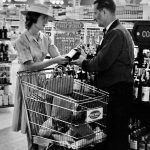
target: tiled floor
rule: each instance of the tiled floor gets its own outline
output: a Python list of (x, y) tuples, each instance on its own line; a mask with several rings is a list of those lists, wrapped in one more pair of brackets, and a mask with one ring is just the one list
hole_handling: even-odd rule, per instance
[(13, 111), (13, 107), (9, 107), (11, 108), (0, 108), (0, 150), (27, 150), (27, 144), (26, 137), (25, 135), (20, 133), (21, 132), (13, 132), (11, 128), (12, 118)]

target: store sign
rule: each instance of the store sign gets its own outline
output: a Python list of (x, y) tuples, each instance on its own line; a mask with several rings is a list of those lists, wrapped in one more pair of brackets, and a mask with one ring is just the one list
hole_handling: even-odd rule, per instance
[(133, 39), (135, 43), (135, 45), (142, 46), (140, 47), (146, 48), (150, 48), (150, 21), (140, 21), (136, 23), (135, 24), (133, 28), (132, 35), (133, 33)]
[(55, 34), (54, 41), (55, 44), (58, 48), (61, 54), (62, 55), (67, 53), (72, 49), (78, 45), (80, 41), (80, 36), (70, 32), (68, 33), (59, 33)]
[(55, 23), (55, 26), (57, 30), (61, 30), (71, 32), (75, 31), (73, 32), (81, 30), (83, 27), (83, 23), (79, 21), (75, 20), (61, 20), (63, 21), (59, 21)]

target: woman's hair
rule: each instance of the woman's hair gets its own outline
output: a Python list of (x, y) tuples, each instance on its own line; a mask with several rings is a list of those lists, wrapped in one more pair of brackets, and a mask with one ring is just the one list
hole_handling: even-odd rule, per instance
[(94, 4), (98, 4), (97, 7), (98, 10), (100, 10), (104, 8), (108, 9), (111, 13), (115, 13), (116, 9), (116, 5), (114, 1), (112, 0), (95, 0), (94, 3)]
[(26, 29), (30, 29), (30, 28), (34, 22), (35, 23), (36, 23), (38, 19), (42, 14), (35, 12), (27, 12), (26, 16), (25, 27)]

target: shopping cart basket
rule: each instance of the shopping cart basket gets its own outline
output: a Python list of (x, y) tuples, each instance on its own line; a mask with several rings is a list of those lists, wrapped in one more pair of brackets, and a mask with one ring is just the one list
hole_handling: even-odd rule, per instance
[(57, 145), (64, 148), (78, 149), (93, 144), (101, 142), (105, 139), (106, 135), (105, 133), (106, 125), (107, 105), (109, 96), (107, 92), (97, 89), (94, 87), (84, 83), (80, 82), (72, 77), (74, 76), (65, 74), (52, 69), (47, 70), (37, 71), (32, 72), (26, 71), (22, 72), (18, 72), (20, 82), (27, 116), (27, 120), (29, 131), (34, 143), (42, 146), (47, 148), (52, 145)]

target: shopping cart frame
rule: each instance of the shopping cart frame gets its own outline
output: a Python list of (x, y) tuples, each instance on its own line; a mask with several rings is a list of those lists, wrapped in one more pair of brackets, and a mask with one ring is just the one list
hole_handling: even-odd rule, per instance
[[(27, 118), (27, 124), (29, 132), (30, 139), (32, 139), (32, 142), (35, 144), (41, 145), (46, 148), (49, 149), (47, 148), (53, 144), (56, 144), (62, 146), (62, 147), (64, 146), (65, 148), (65, 144), (60, 142), (59, 140), (58, 144), (55, 140), (43, 137), (36, 135), (32, 135), (31, 127), (29, 119), (29, 115), (27, 109), (28, 111), (27, 105), (25, 101), (25, 97), (26, 97), (24, 92), (22, 92), (24, 101), (23, 99), (25, 110), (27, 111), (25, 111)], [(58, 94), (54, 92), (48, 90), (42, 87), (40, 87), (36, 85), (34, 85), (30, 83), (23, 81), (20, 76), (23, 74), (30, 74), (37, 73), (45, 71), (57, 71), (52, 68), (53, 69), (46, 69), (35, 71), (24, 71), (18, 72), (18, 75), (21, 86), (22, 91), (23, 91), (23, 84), (24, 84), (29, 87), (31, 87), (36, 90), (37, 90), (37, 88), (46, 94), (50, 94), (52, 96), (61, 97), (62, 99), (66, 99), (66, 96)], [(77, 84), (81, 84), (85, 86), (88, 86), (89, 89), (93, 90), (94, 87), (94, 91), (96, 91), (106, 96), (107, 101), (103, 103), (109, 104), (108, 103), (109, 95), (110, 94), (102, 90), (95, 88), (94, 86), (88, 85), (82, 82), (76, 81), (77, 82), (79, 83)], [(74, 146), (76, 147), (69, 147), (72, 149), (78, 149), (83, 147), (78, 147)], [(92, 143), (92, 142), (88, 144), (87, 142), (86, 146), (87, 146), (94, 143)], [(99, 98), (98, 96), (97, 98)], [(49, 117), (48, 115), (47, 117)], [(67, 148), (69, 148), (68, 146)], [(84, 103), (84, 100), (83, 101)]]

